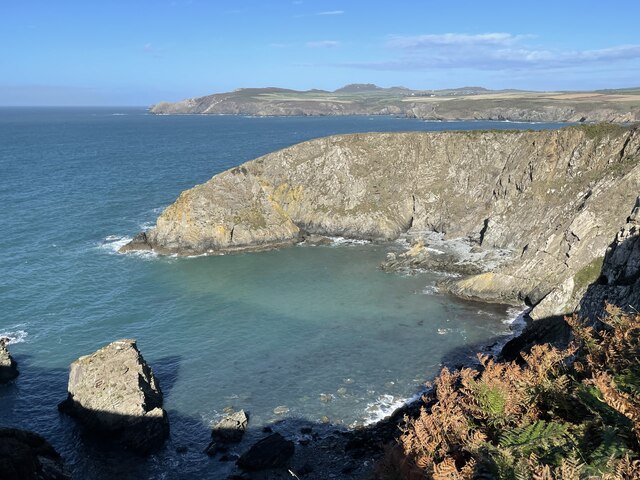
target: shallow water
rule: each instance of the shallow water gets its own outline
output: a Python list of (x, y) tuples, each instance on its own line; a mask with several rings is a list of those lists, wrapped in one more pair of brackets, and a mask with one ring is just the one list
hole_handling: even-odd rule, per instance
[[(244, 408), (251, 413), (249, 437), (238, 449), (243, 450), (265, 424), (284, 419), (276, 428), (292, 435), (301, 421), (346, 426), (372, 421), (420, 390), (423, 381), (435, 375), (442, 365), (466, 361), (479, 347), (509, 333), (509, 314), (504, 308), (458, 301), (436, 293), (437, 274), (404, 275), (384, 273), (377, 268), (387, 252), (399, 245), (367, 245), (299, 246), (268, 252), (192, 258), (161, 258), (146, 254), (119, 255), (114, 251), (130, 236), (153, 223), (159, 212), (184, 190), (246, 160), (307, 139), (335, 133), (486, 128), (548, 128), (553, 125), (479, 122), (432, 123), (383, 117), (309, 118), (176, 117), (147, 115), (143, 109), (0, 109), (0, 199), (3, 205), (0, 224), (0, 299), (3, 309), (0, 332), (15, 339), (11, 348), (22, 372), (17, 382), (0, 388), (0, 425), (32, 429), (46, 436), (65, 457), (79, 478), (188, 478), (196, 474), (221, 474), (232, 468), (200, 453), (208, 441), (208, 423), (222, 414), (224, 407)], [(137, 338), (140, 349), (160, 380), (173, 431), (166, 449), (144, 461), (116, 452), (104, 452), (82, 438), (74, 421), (58, 414), (55, 405), (65, 397), (68, 364), (78, 357), (123, 336)], [(287, 414), (273, 414), (274, 407), (287, 407)], [(188, 447), (188, 453), (176, 453), (176, 447)]]

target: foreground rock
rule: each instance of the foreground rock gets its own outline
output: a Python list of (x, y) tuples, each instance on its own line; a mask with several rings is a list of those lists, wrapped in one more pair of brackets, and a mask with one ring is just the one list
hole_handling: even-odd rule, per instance
[(60, 410), (75, 417), (91, 432), (109, 436), (126, 448), (144, 454), (160, 448), (169, 433), (169, 425), (166, 412), (162, 408), (163, 396), (156, 378), (138, 350), (135, 340), (124, 339), (116, 341), (90, 355), (81, 357), (71, 364), (68, 387), (68, 398), (59, 405)]
[(8, 428), (0, 428), (0, 479), (5, 480), (69, 480), (70, 476), (65, 468), (61, 457), (49, 443), (41, 436), (28, 431)]
[(213, 426), (212, 433), (212, 440), (204, 452), (211, 456), (220, 451), (225, 451), (228, 444), (240, 442), (246, 430), (249, 419), (248, 415), (242, 409), (225, 417)]
[(278, 433), (273, 433), (255, 444), (237, 460), (237, 465), (244, 470), (249, 471), (254, 471), (280, 467), (284, 466), (293, 455), (295, 450), (294, 442), (286, 439)]
[[(296, 242), (308, 234), (377, 240), (397, 239), (403, 232), (416, 239), (438, 233), (445, 241), (460, 240), (468, 243), (470, 258), (464, 262), (423, 252), (400, 260), (408, 265), (415, 261), (434, 262), (439, 269), (456, 264), (461, 272), (478, 274), (448, 282), (446, 288), (457, 296), (494, 302), (535, 305), (551, 294), (546, 307), (531, 315), (542, 319), (553, 305), (553, 314), (568, 313), (579, 307), (581, 297), (593, 279), (589, 276), (633, 204), (640, 187), (640, 128), (595, 125), (536, 132), (519, 131), (380, 133), (334, 136), (305, 142), (243, 164), (181, 194), (177, 201), (161, 214), (155, 227), (123, 249), (152, 249), (161, 253), (200, 254), (272, 247)], [(503, 252), (478, 273), (473, 271), (474, 258), (496, 251)]]
[(7, 338), (0, 338), (0, 384), (8, 382), (16, 378), (19, 374), (16, 362), (14, 361), (7, 348), (8, 340)]

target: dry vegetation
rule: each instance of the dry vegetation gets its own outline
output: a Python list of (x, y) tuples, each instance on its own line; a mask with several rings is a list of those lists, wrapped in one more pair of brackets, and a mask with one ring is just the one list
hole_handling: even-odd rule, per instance
[(574, 333), (574, 341), (567, 349), (560, 349), (547, 345), (536, 346), (526, 355), (524, 365), (500, 362), (480, 355), (481, 368), (456, 371), (443, 370), (435, 382), (433, 392), (423, 399), (425, 403), (418, 418), (406, 418), (397, 445), (389, 450), (379, 470), (379, 478), (386, 480), (407, 479), (508, 479), (525, 480), (640, 479), (640, 314), (628, 315), (613, 307), (608, 307), (606, 317), (596, 328), (584, 324), (575, 316), (567, 319)]

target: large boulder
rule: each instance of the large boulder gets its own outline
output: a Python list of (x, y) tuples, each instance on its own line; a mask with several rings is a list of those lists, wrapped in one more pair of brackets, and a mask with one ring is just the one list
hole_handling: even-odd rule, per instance
[(28, 431), (9, 428), (0, 428), (0, 478), (4, 480), (66, 480), (71, 479), (65, 468), (61, 457), (45, 439), (39, 435)]
[(135, 340), (125, 339), (113, 342), (90, 355), (81, 357), (71, 364), (68, 387), (68, 398), (59, 405), (60, 410), (75, 417), (85, 426), (93, 432), (112, 437), (124, 447), (142, 454), (147, 454), (161, 446), (169, 433), (169, 425), (166, 411), (162, 408), (163, 396), (157, 380), (138, 349)]
[(9, 382), (17, 377), (19, 373), (17, 369), (17, 365), (7, 349), (8, 339), (6, 338), (0, 338), (0, 384)]
[(237, 460), (237, 465), (244, 470), (251, 471), (256, 471), (271, 468), (283, 467), (289, 459), (294, 454), (295, 448), (294, 443), (286, 439), (278, 433), (273, 433), (255, 444)]

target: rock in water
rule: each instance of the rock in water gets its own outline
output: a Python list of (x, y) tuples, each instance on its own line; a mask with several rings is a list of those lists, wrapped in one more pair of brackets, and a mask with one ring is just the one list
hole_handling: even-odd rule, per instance
[(11, 356), (6, 347), (8, 343), (8, 338), (0, 338), (0, 384), (9, 382), (17, 377), (19, 373), (17, 369), (17, 365)]
[(70, 479), (60, 456), (50, 444), (41, 436), (28, 431), (8, 428), (0, 428), (0, 477), (4, 480), (66, 480)]
[(240, 410), (225, 417), (214, 426), (212, 432), (212, 440), (204, 452), (211, 456), (224, 449), (228, 443), (235, 443), (240, 442), (246, 430), (249, 419), (244, 410)]
[(94, 432), (105, 434), (116, 439), (126, 448), (146, 455), (161, 446), (169, 433), (169, 425), (166, 411), (162, 408), (163, 396), (156, 378), (138, 350), (135, 340), (124, 339), (113, 342), (90, 355), (81, 357), (71, 364), (68, 387), (68, 398), (59, 405), (60, 410), (77, 418), (81, 423)]
[(295, 447), (293, 442), (286, 439), (278, 433), (273, 433), (255, 444), (237, 460), (237, 465), (244, 470), (250, 471), (254, 471), (284, 466), (289, 458), (294, 454)]

